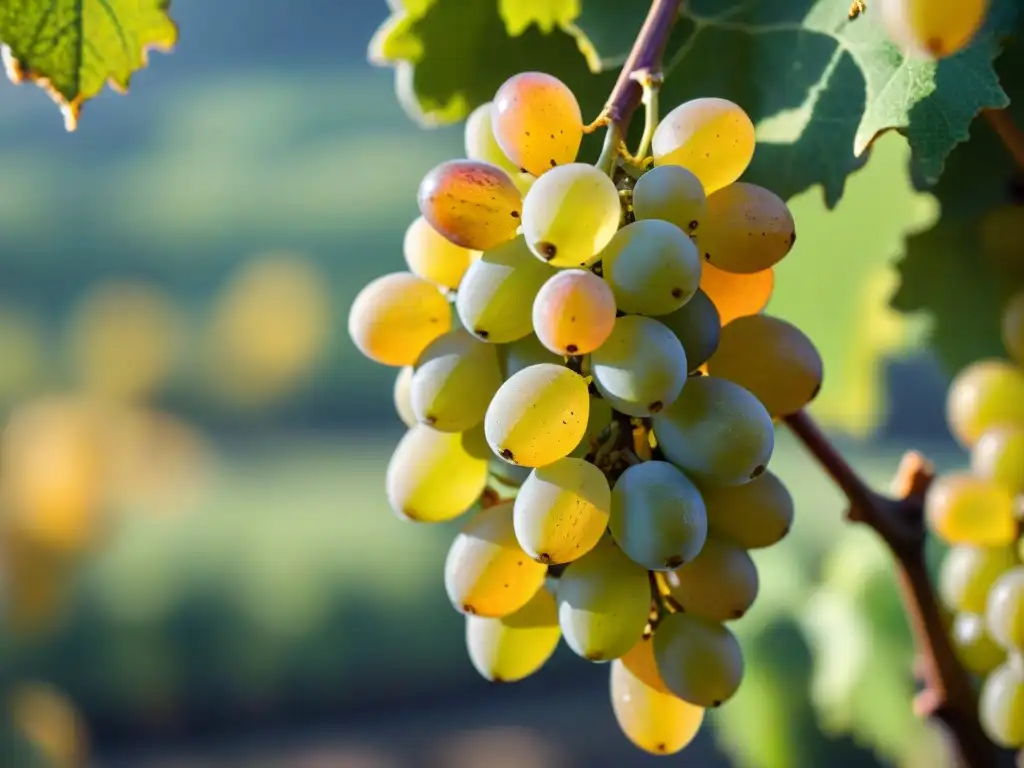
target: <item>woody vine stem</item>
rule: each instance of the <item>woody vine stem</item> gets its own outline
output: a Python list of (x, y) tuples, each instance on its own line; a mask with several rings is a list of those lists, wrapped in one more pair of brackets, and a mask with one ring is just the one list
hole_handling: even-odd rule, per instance
[[(903, 601), (920, 659), (918, 670), (923, 688), (914, 705), (919, 715), (936, 718), (949, 732), (964, 768), (991, 768), (997, 761), (997, 750), (983, 732), (978, 721), (976, 696), (969, 676), (956, 657), (948, 637), (924, 557), (925, 538), (924, 495), (935, 474), (927, 461), (917, 453), (908, 453), (899, 466), (890, 496), (871, 489), (808, 414), (803, 410), (784, 419), (787, 426), (846, 496), (849, 503), (848, 520), (870, 526), (885, 541), (895, 560)], [(607, 127), (605, 143), (598, 166), (612, 172), (621, 156), (630, 161), (623, 145), (633, 114), (644, 100), (648, 107), (648, 120), (642, 145), (646, 145), (653, 127), (651, 103), (660, 79), (661, 63), (668, 37), (682, 9), (682, 0), (653, 0), (651, 8), (600, 117), (587, 130)], [(1024, 169), (1024, 136), (1004, 110), (984, 112), (987, 119), (1017, 165)]]

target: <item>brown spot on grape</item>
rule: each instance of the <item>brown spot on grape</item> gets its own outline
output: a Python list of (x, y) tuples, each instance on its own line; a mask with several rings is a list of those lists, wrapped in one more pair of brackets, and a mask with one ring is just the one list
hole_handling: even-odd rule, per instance
[(742, 618), (745, 614), (745, 610), (741, 609), (735, 609), (732, 614), (733, 618), (737, 619)]
[(548, 261), (552, 260), (557, 255), (557, 247), (552, 243), (543, 241), (536, 244), (537, 249), (540, 251), (544, 259)]
[(657, 413), (661, 411), (664, 407), (663, 401), (653, 401), (648, 407), (651, 413)]
[(585, 655), (584, 659), (585, 658), (589, 661), (596, 662), (600, 662), (604, 661), (604, 654), (600, 652), (592, 652)]
[(566, 346), (566, 351), (570, 354), (575, 354), (578, 350), (578, 346), (574, 344), (570, 344)]
[(520, 212), (515, 210), (510, 213), (512, 218), (519, 219), (520, 217)]
[(511, 462), (515, 461), (513, 453), (510, 449), (506, 448), (501, 451), (500, 456), (507, 461)]
[(710, 261), (711, 259), (710, 253), (706, 252), (705, 251), (704, 257), (706, 261)]
[(685, 561), (681, 556), (676, 555), (666, 559), (665, 564), (666, 567), (673, 570), (683, 565)]
[(468, 615), (476, 615), (476, 609), (472, 605), (468, 604), (463, 604), (462, 608), (462, 612)]
[(814, 400), (820, 392), (822, 388), (822, 382), (819, 381), (815, 387), (813, 391), (810, 396), (810, 400)]
[(696, 220), (691, 220), (688, 224), (688, 228), (691, 232), (697, 229), (700, 223)]
[(501, 676), (496, 675), (492, 677), (491, 682), (498, 684), (502, 684), (506, 682)]
[(557, 167), (557, 163), (554, 158), (548, 160), (552, 168)]
[(659, 742), (659, 743), (655, 745), (655, 752), (662, 754), (666, 754), (668, 750), (667, 744), (663, 742)]
[(721, 706), (722, 702), (721, 700), (716, 700), (712, 702), (712, 708), (716, 708)]
[(473, 333), (482, 339), (486, 340), (489, 336), (489, 332), (485, 330), (481, 329), (475, 329)]
[(521, 173), (528, 173), (528, 170), (524, 167), (520, 167), (519, 169)]
[(549, 565), (553, 563), (551, 556), (547, 553), (541, 553), (537, 556), (537, 561), (545, 565)]
[(752, 480), (755, 479), (764, 473), (766, 469), (765, 465), (761, 464), (761, 465), (756, 466), (750, 476)]
[(435, 416), (429, 414), (424, 417), (423, 421), (426, 425), (431, 426), (435, 425), (437, 420)]
[(791, 248), (795, 243), (797, 239), (797, 236), (795, 230), (791, 233), (791, 235), (789, 240), (789, 244)]
[(671, 290), (671, 294), (673, 298), (678, 299), (683, 298), (684, 292), (680, 287), (676, 287)]
[(941, 38), (931, 38), (926, 41), (925, 48), (936, 58), (942, 58), (945, 51)]

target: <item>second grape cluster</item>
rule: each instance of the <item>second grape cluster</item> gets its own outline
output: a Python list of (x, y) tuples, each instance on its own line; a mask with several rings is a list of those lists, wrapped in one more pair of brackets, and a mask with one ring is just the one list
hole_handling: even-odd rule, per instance
[(386, 477), (387, 498), (400, 517), (424, 523), (450, 520), (474, 510), (451, 546), (444, 569), (444, 584), (454, 608), (465, 615), (468, 653), (475, 667), (488, 679), (512, 682), (539, 670), (563, 638), (573, 652), (593, 662), (611, 662), (611, 699), (621, 729), (637, 746), (654, 753), (678, 752), (695, 736), (706, 710), (733, 696), (744, 674), (741, 647), (726, 623), (744, 615), (758, 592), (758, 575), (748, 550), (775, 544), (789, 531), (794, 509), (788, 490), (767, 468), (774, 448), (774, 420), (805, 407), (822, 385), (822, 361), (807, 336), (789, 323), (761, 313), (772, 291), (774, 266), (793, 248), (796, 227), (786, 204), (768, 189), (738, 181), (754, 156), (754, 126), (739, 105), (707, 97), (676, 106), (657, 126), (648, 152), (605, 170), (576, 160), (585, 130), (578, 102), (562, 81), (531, 71), (511, 78), (466, 121), (466, 158), (445, 163), (428, 172), (417, 194), (421, 215), (407, 230), (403, 249), (409, 271), (380, 276), (361, 292), (350, 311), (349, 331), (360, 351), (380, 364), (401, 367), (394, 392), (397, 410), (409, 428), (391, 458)]

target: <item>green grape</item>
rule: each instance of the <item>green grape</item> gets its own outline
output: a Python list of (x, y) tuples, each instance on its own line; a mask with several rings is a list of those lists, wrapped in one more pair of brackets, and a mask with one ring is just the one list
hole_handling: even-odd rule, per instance
[(520, 546), (533, 558), (544, 563), (568, 563), (584, 555), (595, 547), (605, 532), (611, 507), (611, 492), (605, 475), (596, 466), (581, 459), (568, 457), (535, 469), (523, 484), (515, 501), (514, 527)]
[(889, 36), (906, 54), (927, 59), (939, 59), (953, 55), (967, 46), (981, 26), (987, 14), (990, 0), (956, 0), (956, 2), (940, 3), (933, 0), (879, 0), (882, 21)]
[(523, 467), (506, 462), (498, 457), (492, 455), (489, 461), (489, 474), (499, 482), (512, 488), (520, 488), (533, 470), (529, 467)]
[(618, 411), (637, 417), (645, 417), (658, 412), (672, 404), (679, 396), (687, 380), (688, 367), (684, 349), (677, 337), (667, 328), (656, 320), (640, 316), (625, 316), (618, 319), (608, 340), (591, 354), (591, 370), (597, 390)]
[(452, 543), (445, 562), (444, 578), (446, 591), (454, 607), (464, 614), (495, 618), (509, 615), (523, 608), (543, 586), (546, 575), (546, 566), (531, 559), (517, 543), (513, 525), (513, 502), (506, 502), (482, 510), (472, 517)]
[(985, 432), (980, 436), (971, 451), (971, 472), (977, 477), (991, 481), (1003, 486), (1012, 495), (1024, 494), (1024, 427), (996, 427)]
[(519, 172), (512, 175), (513, 182), (519, 190), (524, 199), (536, 181), (537, 177), (525, 172)]
[(717, 309), (722, 327), (737, 318), (761, 312), (767, 305), (772, 295), (774, 287), (774, 268), (748, 274), (740, 274), (724, 271), (705, 261), (702, 271), (700, 289), (705, 292)]
[(534, 333), (528, 335), (509, 343), (500, 345), (498, 349), (499, 361), (504, 379), (506, 379), (523, 369), (540, 363), (564, 364), (564, 356), (550, 352), (540, 341)]
[(1024, 651), (1024, 566), (1018, 566), (1000, 575), (989, 592), (986, 609), (986, 619), (988, 632), (997, 643), (1009, 650)]
[(460, 285), (456, 301), (456, 309), (464, 327), (479, 338), (492, 343), (500, 344), (515, 341), (529, 335), (532, 330), (532, 303), (539, 290), (556, 271), (535, 259), (526, 246), (523, 237), (516, 238), (488, 251), (471, 264)]
[(622, 213), (618, 190), (607, 175), (593, 166), (580, 163), (572, 163), (554, 169), (543, 175), (533, 184), (523, 203), (523, 232), (530, 249), (539, 258), (555, 267), (569, 267), (586, 266), (594, 262), (617, 231)]
[(765, 471), (774, 447), (774, 428), (771, 418), (758, 399), (743, 387), (727, 380), (709, 376), (690, 378), (677, 401), (653, 417), (653, 430), (659, 446), (666, 458), (696, 480), (709, 486), (730, 486), (748, 482)]
[(772, 546), (784, 538), (792, 526), (794, 515), (794, 501), (787, 488), (777, 476), (767, 470), (758, 477), (748, 483), (739, 486), (702, 488), (708, 519), (709, 531), (729, 538), (745, 549), (756, 549)]
[(416, 365), (411, 387), (412, 406), (418, 420), (440, 431), (451, 432), (463, 432), (479, 424), (483, 419), (491, 399), (501, 384), (502, 379), (495, 347), (478, 340), (466, 331), (460, 328), (436, 339), (422, 353)]
[(948, 392), (946, 408), (949, 426), (955, 437), (966, 447), (971, 448), (983, 433), (996, 426), (1009, 426), (1024, 427), (1024, 371), (1007, 362), (999, 360), (985, 360), (973, 364), (962, 370), (953, 381)]
[(633, 190), (633, 205), (634, 215), (637, 220), (658, 219), (672, 223), (686, 233), (692, 235), (697, 231), (707, 211), (707, 200), (703, 186), (695, 174), (680, 165), (662, 165), (644, 173), (637, 181)]
[(616, 306), (613, 292), (605, 281), (588, 270), (569, 269), (552, 276), (539, 291), (534, 301), (532, 315), (534, 332), (543, 345), (553, 352), (569, 356), (586, 354), (600, 347), (611, 333), (616, 319)]
[(653, 136), (652, 147), (656, 166), (677, 165), (686, 168), (697, 176), (707, 196), (737, 180), (752, 161), (756, 141), (753, 123), (741, 107), (727, 100), (718, 98), (699, 98), (681, 104), (663, 117)]
[(1013, 511), (1013, 500), (1008, 491), (995, 483), (966, 474), (956, 473), (937, 479), (928, 490), (925, 502), (925, 513), (928, 524), (932, 531), (947, 543), (989, 547), (1007, 546), (1017, 538), (1017, 527)]
[(618, 308), (625, 313), (658, 316), (674, 312), (691, 299), (699, 287), (701, 272), (701, 262), (697, 248), (681, 229), (667, 222), (657, 219), (637, 220), (619, 230), (601, 253), (603, 273), (614, 293)]
[(349, 334), (355, 345), (364, 356), (383, 365), (396, 366), (412, 365), (430, 342), (451, 328), (451, 311), (446, 299), (434, 285), (408, 272), (386, 274), (370, 282), (357, 296), (351, 308), (348, 323)]
[(1012, 203), (998, 206), (986, 214), (982, 220), (979, 233), (979, 245), (982, 256), (994, 272), (1000, 277), (1017, 280), (1024, 276), (1024, 204)]
[(654, 648), (656, 663), (666, 687), (678, 697), (694, 705), (706, 708), (717, 707), (732, 697), (739, 687), (744, 671), (744, 663), (741, 648), (735, 636), (722, 624), (684, 613), (675, 613), (663, 618), (655, 631)]
[(958, 613), (955, 618), (951, 630), (951, 641), (955, 652), (961, 663), (968, 671), (981, 676), (987, 675), (1006, 660), (1006, 651), (997, 645), (988, 634), (984, 617), (974, 613)]
[(810, 403), (820, 390), (823, 378), (823, 361), (812, 341), (797, 327), (778, 318), (759, 314), (737, 318), (723, 328), (717, 350), (708, 362), (707, 370), (709, 374), (735, 382), (751, 392), (760, 400), (772, 417), (781, 417), (795, 413)]
[(664, 575), (671, 597), (688, 613), (714, 621), (722, 622), (742, 617), (753, 604), (758, 592), (759, 580), (756, 566), (747, 551), (733, 541), (713, 533), (707, 539), (697, 557), (683, 566)]
[(539, 72), (523, 72), (508, 79), (495, 94), (492, 121), (494, 135), (504, 154), (523, 170), (538, 176), (557, 166), (573, 162), (581, 145), (583, 134), (582, 114), (576, 98), (570, 89), (558, 79), (548, 74)]
[(445, 162), (428, 172), (421, 182), (418, 192), (419, 211), (433, 228), (453, 243), (468, 249), (483, 251), (493, 248), (513, 238), (520, 224), (523, 202), (521, 192), (506, 172), (491, 163), (473, 160), (454, 160)]
[(669, 314), (658, 317), (658, 320), (672, 331), (683, 345), (689, 370), (694, 371), (704, 364), (714, 353), (718, 347), (721, 331), (720, 317), (714, 304), (702, 290), (698, 290), (691, 299), (681, 308)]
[(669, 691), (661, 677), (654, 657), (653, 638), (643, 638), (624, 656), (611, 662), (610, 689), (613, 710), (619, 726), (630, 741), (642, 750), (658, 755), (677, 754), (692, 741), (698, 732), (704, 719), (704, 709), (683, 701)]
[(560, 627), (567, 644), (579, 656), (595, 662), (609, 661), (624, 656), (641, 637), (648, 620), (651, 602), (648, 572), (628, 558), (608, 537), (588, 553), (568, 566), (559, 580), (557, 594)]
[(985, 732), (994, 743), (1006, 748), (1018, 748), (1024, 746), (1024, 661), (1018, 658), (1008, 660), (988, 676), (982, 687), (979, 702), (979, 719)]
[(485, 417), (485, 431), (488, 443), (496, 454), (511, 463), (533, 467), (544, 466), (566, 456), (577, 447), (584, 436), (589, 414), (590, 397), (586, 381), (578, 374), (564, 367), (552, 364), (538, 364), (519, 371), (505, 382), (493, 397)]
[(521, 173), (519, 167), (508, 158), (502, 150), (494, 135), (493, 126), (493, 102), (485, 102), (472, 111), (466, 120), (464, 132), (464, 141), (466, 156), (471, 159), (487, 162), (497, 166), (508, 173), (513, 179)]
[(952, 547), (944, 556), (938, 577), (938, 591), (945, 605), (952, 610), (980, 614), (985, 612), (988, 594), (992, 585), (1004, 572), (1013, 568), (1018, 563), (1012, 547), (978, 547), (961, 545)]
[(554, 653), (561, 635), (559, 627), (557, 606), (551, 593), (542, 588), (522, 608), (504, 617), (492, 618), (471, 615), (466, 617), (465, 641), (470, 660), (481, 676), (490, 681), (510, 683), (524, 679), (539, 670)]
[(1003, 309), (1002, 320), (1002, 337), (1004, 345), (1011, 357), (1020, 365), (1024, 365), (1024, 290), (1020, 290), (1011, 298)]
[(709, 196), (706, 220), (698, 237), (698, 247), (705, 261), (724, 271), (745, 274), (761, 272), (774, 266), (788, 254), (796, 240), (795, 223), (786, 203), (771, 191), (753, 184), (736, 182)]
[(602, 434), (610, 425), (614, 415), (613, 410), (608, 401), (600, 397), (592, 397), (591, 399), (587, 425), (584, 437), (575, 450), (570, 453), (571, 458), (585, 458), (587, 454), (596, 449)]
[(426, 280), (448, 289), (456, 289), (476, 253), (453, 243), (432, 228), (424, 217), (420, 216), (413, 221), (406, 231), (403, 243), (403, 252), (405, 260), (411, 272)]
[(412, 407), (411, 392), (411, 384), (414, 371), (413, 366), (405, 366), (400, 370), (393, 387), (393, 399), (396, 412), (401, 420), (408, 428), (417, 424), (418, 420)]
[(648, 569), (658, 571), (671, 570), (698, 557), (707, 537), (707, 520), (704, 502), (698, 489), (685, 475), (669, 463), (661, 461), (647, 461), (626, 468), (612, 490), (609, 529), (616, 543), (629, 558)]
[(387, 498), (394, 511), (406, 519), (422, 522), (439, 522), (452, 519), (464, 513), (476, 502), (486, 485), (488, 459), (474, 443), (481, 440), (476, 431), (462, 434), (439, 432), (425, 425), (419, 424), (409, 429), (400, 441), (389, 462), (386, 477)]

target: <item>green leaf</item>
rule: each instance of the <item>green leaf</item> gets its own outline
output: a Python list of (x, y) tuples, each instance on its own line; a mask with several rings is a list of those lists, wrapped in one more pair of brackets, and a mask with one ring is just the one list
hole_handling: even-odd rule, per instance
[(149, 49), (168, 51), (177, 43), (177, 28), (168, 15), (169, 0), (0, 0), (0, 40), (5, 46), (4, 57), (8, 75), (13, 82), (34, 81), (44, 88), (61, 108), (68, 130), (75, 130), (83, 103), (98, 94), (107, 83), (121, 92), (127, 91), (132, 73), (146, 66)]

